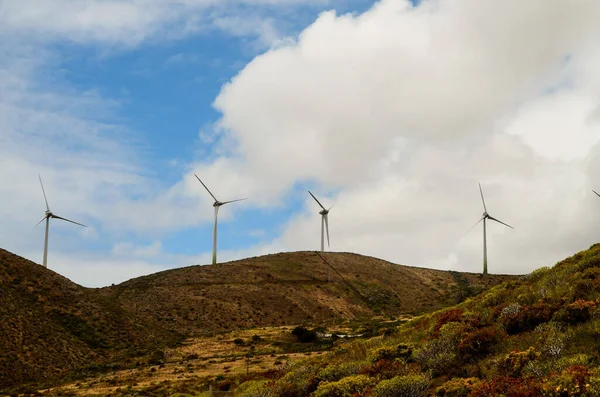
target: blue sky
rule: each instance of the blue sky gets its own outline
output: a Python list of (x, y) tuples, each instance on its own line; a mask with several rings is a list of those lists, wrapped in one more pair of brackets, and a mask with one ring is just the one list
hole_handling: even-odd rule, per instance
[[(44, 228), (29, 229), (44, 213), (37, 173), (43, 176), (51, 208), (58, 214), (90, 225), (86, 230), (54, 221), (51, 226), (49, 264), (52, 269), (84, 285), (99, 286), (167, 268), (210, 263), (213, 203), (192, 174), (200, 175), (220, 201), (249, 196), (246, 201), (222, 207), (218, 242), (221, 261), (274, 252), (319, 248), (320, 210), (305, 191), (310, 188), (327, 205), (335, 205), (330, 216), (333, 251), (352, 251), (410, 265), (476, 271), (481, 268), (481, 230), (463, 235), (481, 214), (477, 183), (483, 182), (491, 215), (516, 226), (516, 233), (498, 228), (490, 230), (490, 272), (520, 273), (553, 262), (596, 241), (590, 207), (597, 204), (589, 194), (597, 177), (599, 85), (592, 66), (598, 64), (596, 4), (569, 6), (559, 0), (548, 3), (536, 0), (524, 8), (511, 3), (439, 1), (233, 0), (227, 5), (209, 0), (98, 1), (53, 0), (49, 2), (0, 0), (0, 202), (5, 226), (0, 231), (0, 246), (40, 263)], [(554, 232), (549, 214), (557, 215), (564, 227)], [(581, 209), (558, 208), (557, 203), (571, 200)], [(570, 14), (572, 23), (563, 23), (562, 14)]]

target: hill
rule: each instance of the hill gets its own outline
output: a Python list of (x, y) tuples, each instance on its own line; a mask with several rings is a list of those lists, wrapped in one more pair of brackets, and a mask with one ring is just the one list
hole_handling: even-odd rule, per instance
[[(103, 290), (107, 297), (111, 297), (140, 316), (156, 320), (166, 329), (181, 330), (187, 335), (202, 335), (242, 328), (308, 323), (318, 324), (358, 317), (370, 317), (377, 315), (396, 316), (400, 314), (418, 314), (435, 310), (454, 304), (514, 276), (492, 275), (485, 277), (479, 274), (452, 272), (397, 265), (378, 259), (350, 253), (295, 252), (269, 255), (210, 266), (195, 266), (171, 270), (135, 279)], [(332, 269), (332, 283), (327, 282), (329, 265)]]
[(397, 327), (391, 336), (366, 339), (340, 344), (325, 355), (308, 359), (282, 369), (275, 377), (258, 374), (252, 379), (242, 378), (230, 380), (230, 388), (238, 387), (240, 396), (268, 396), (273, 397), (308, 396), (320, 397), (347, 396), (421, 396), (432, 395), (449, 397), (518, 396), (600, 396), (600, 243), (549, 268), (542, 268), (519, 280), (508, 281), (454, 307), (423, 315)]
[[(320, 323), (377, 315), (392, 316), (405, 313), (422, 313), (444, 307), (515, 276), (485, 276), (401, 266), (373, 258), (352, 254), (302, 252), (271, 255), (212, 266), (195, 266), (167, 271), (131, 280), (116, 286), (97, 289), (84, 288), (37, 264), (0, 249), (0, 388), (30, 382), (50, 384), (65, 377), (84, 376), (93, 370), (112, 365), (116, 367), (134, 365), (140, 356), (148, 357), (189, 337), (236, 329), (268, 325)], [(332, 283), (327, 282), (328, 263), (333, 270)]]
[(121, 361), (129, 354), (134, 355), (150, 352), (156, 347), (175, 343), (183, 338), (179, 335), (165, 330), (146, 319), (142, 322), (120, 307), (118, 303), (95, 290), (84, 288), (41, 266), (4, 250), (0, 250), (0, 387), (30, 382), (52, 382), (77, 369), (82, 373), (98, 364), (116, 360)]

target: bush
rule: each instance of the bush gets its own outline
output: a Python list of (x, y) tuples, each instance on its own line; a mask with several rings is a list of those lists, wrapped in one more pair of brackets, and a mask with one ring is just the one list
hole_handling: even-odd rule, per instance
[(357, 375), (344, 378), (336, 382), (326, 382), (319, 385), (319, 386), (313, 395), (315, 397), (352, 397), (355, 393), (362, 394), (369, 388), (372, 386), (372, 379), (364, 375)]
[(389, 347), (381, 347), (374, 350), (370, 353), (370, 361), (374, 363), (379, 361), (382, 360), (391, 360), (395, 358), (397, 353), (396, 349)]
[(520, 377), (523, 370), (531, 361), (535, 360), (540, 357), (540, 353), (533, 347), (529, 347), (526, 351), (515, 351), (511, 352), (504, 357), (500, 362), (500, 366), (505, 374), (512, 377)]
[(435, 395), (441, 397), (467, 397), (469, 393), (478, 387), (482, 382), (477, 378), (453, 378), (445, 383), (441, 386), (436, 389)]
[(503, 333), (494, 327), (486, 327), (467, 334), (463, 338), (457, 346), (458, 355), (462, 360), (467, 361), (477, 359), (486, 356), (491, 350), (503, 337)]
[(509, 396), (520, 397), (536, 397), (542, 395), (542, 386), (539, 380), (534, 378), (522, 378), (501, 377), (488, 381), (482, 381), (469, 395), (469, 397)]
[(446, 324), (453, 322), (462, 322), (463, 309), (450, 309), (440, 315), (440, 316), (437, 320), (435, 325), (433, 329), (433, 335), (438, 337), (439, 330)]
[(298, 326), (292, 331), (292, 335), (296, 336), (297, 337), (299, 342), (304, 343), (308, 343), (313, 342), (317, 339), (317, 335), (315, 331), (312, 331), (307, 329), (303, 327)]
[(432, 371), (434, 376), (445, 373), (457, 364), (457, 358), (454, 347), (452, 344), (447, 341), (438, 339), (434, 339), (426, 344), (419, 350), (415, 354), (416, 360), (422, 365), (424, 369)]
[(235, 338), (233, 342), (235, 345), (240, 346), (245, 344), (244, 340), (240, 338)]
[(569, 396), (574, 395), (587, 395), (586, 390), (589, 385), (588, 382), (590, 378), (590, 372), (585, 366), (577, 365), (564, 370), (560, 375), (550, 377), (548, 381), (548, 385), (551, 390), (558, 392), (556, 395), (565, 395)]
[(416, 397), (425, 396), (430, 384), (430, 380), (423, 375), (409, 375), (405, 376), (398, 376), (388, 380), (383, 380), (374, 388), (372, 393), (373, 397)]
[(517, 310), (507, 310), (510, 306), (503, 310), (500, 320), (508, 334), (511, 335), (531, 330), (538, 326), (540, 324), (550, 321), (553, 315), (558, 309), (558, 304), (554, 304), (546, 302), (540, 301), (532, 305), (521, 307)]
[(554, 318), (555, 320), (569, 324), (574, 324), (581, 323), (587, 321), (591, 318), (591, 313), (594, 308), (596, 308), (597, 304), (595, 301), (588, 301), (581, 299), (579, 299), (574, 302), (566, 306), (555, 314)]
[(358, 373), (362, 367), (360, 363), (354, 362), (347, 363), (343, 363), (338, 365), (330, 365), (322, 369), (317, 373), (317, 377), (321, 380), (328, 381), (337, 381), (348, 376), (354, 375)]

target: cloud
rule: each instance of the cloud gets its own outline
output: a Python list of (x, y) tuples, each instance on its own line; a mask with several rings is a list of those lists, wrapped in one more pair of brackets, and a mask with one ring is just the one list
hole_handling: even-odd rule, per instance
[[(587, 64), (598, 62), (600, 30), (595, 21), (600, 14), (600, 5), (592, 1), (574, 3), (563, 1), (425, 1), (415, 8), (407, 1), (383, 0), (361, 15), (324, 13), (294, 41), (258, 56), (226, 85), (214, 105), (223, 115), (220, 123), (226, 155), (204, 166), (203, 173), (225, 175), (243, 182), (264, 206), (283, 197), (298, 183), (314, 183), (336, 204), (331, 213), (332, 249), (365, 253), (413, 265), (452, 266), (457, 269), (477, 271), (481, 268), (481, 230), (462, 237), (482, 211), (476, 182), (482, 181), (494, 216), (516, 226), (514, 231), (491, 225), (489, 237), (491, 271), (524, 272), (559, 259), (596, 241), (592, 230), (600, 217), (590, 211), (594, 206), (588, 163), (596, 155), (600, 131), (597, 114), (600, 98), (598, 79)], [(318, 208), (306, 197), (307, 212), (292, 217), (278, 242), (290, 250), (318, 247), (319, 227)]]
[[(322, 0), (234, 0), (226, 1), (204, 0), (49, 0), (41, 2), (34, 0), (21, 0), (17, 2), (9, 0), (0, 0), (0, 34), (23, 37), (27, 40), (37, 42), (65, 40), (71, 42), (82, 44), (92, 43), (121, 45), (127, 47), (136, 46), (145, 41), (160, 38), (181, 38), (205, 29), (218, 28), (237, 35), (245, 35), (249, 33), (264, 40), (274, 35), (269, 18), (260, 18), (258, 12), (267, 6), (274, 7), (321, 4)], [(236, 14), (249, 9), (256, 13), (252, 18), (236, 17)]]

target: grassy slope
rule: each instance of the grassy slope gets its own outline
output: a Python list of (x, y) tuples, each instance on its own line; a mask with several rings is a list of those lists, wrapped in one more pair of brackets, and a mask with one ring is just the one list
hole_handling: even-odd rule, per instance
[[(165, 328), (183, 330), (188, 336), (257, 326), (295, 324), (309, 322), (321, 324), (325, 322), (377, 314), (396, 315), (407, 313), (421, 313), (439, 309), (514, 276), (482, 276), (475, 274), (450, 272), (395, 265), (379, 259), (348, 253), (333, 253), (298, 252), (270, 255), (211, 266), (195, 266), (173, 270), (135, 279), (104, 290), (106, 295), (117, 297), (120, 303), (140, 315), (157, 319)], [(327, 265), (326, 260), (333, 268), (332, 276), (334, 283), (327, 283)]]
[(575, 395), (600, 396), (600, 243), (557, 264), (552, 268), (542, 268), (521, 279), (499, 285), (452, 308), (425, 315), (398, 327), (396, 335), (385, 338), (380, 337), (341, 344), (325, 357), (308, 360), (281, 372), (276, 380), (257, 390), (238, 395), (259, 396), (261, 391), (269, 390), (268, 396), (365, 396), (424, 395), (455, 396), (566, 396)]

